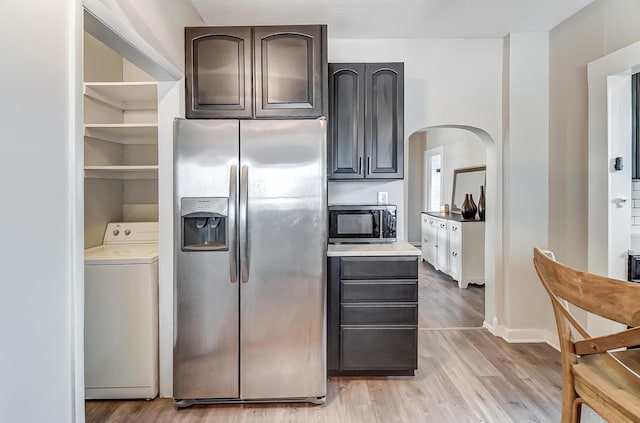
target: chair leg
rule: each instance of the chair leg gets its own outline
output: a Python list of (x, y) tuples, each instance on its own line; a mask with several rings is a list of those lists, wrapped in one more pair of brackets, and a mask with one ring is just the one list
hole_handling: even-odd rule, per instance
[(571, 385), (567, 385), (565, 380), (563, 381), (562, 398), (562, 406), (561, 423), (576, 423), (580, 420), (578, 415), (578, 420), (576, 420), (576, 413), (575, 411), (576, 407), (575, 402), (581, 400)]
[(571, 423), (579, 423), (581, 420), (581, 406), (584, 402), (585, 401), (581, 398), (577, 398), (573, 401), (572, 412)]

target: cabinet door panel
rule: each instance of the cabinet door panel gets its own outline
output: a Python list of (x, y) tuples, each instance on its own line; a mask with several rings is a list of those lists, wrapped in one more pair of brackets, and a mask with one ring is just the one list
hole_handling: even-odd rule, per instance
[(417, 329), (413, 327), (371, 327), (361, 326), (359, 327), (342, 327), (341, 332), (341, 370), (400, 370), (417, 368)]
[(252, 116), (251, 59), (251, 29), (235, 27), (187, 27), (185, 32), (186, 89), (187, 103), (186, 118), (247, 118)]
[(418, 260), (417, 256), (398, 256), (396, 257), (345, 257), (341, 259), (341, 277), (343, 280), (358, 279), (418, 279)]
[(403, 177), (403, 144), (404, 94), (403, 73), (404, 67), (402, 63), (390, 63), (386, 64), (366, 64), (366, 88), (367, 92), (366, 107), (366, 125), (365, 129), (367, 133), (365, 149), (367, 153), (367, 168), (366, 177), (379, 179), (384, 178), (397, 179)]
[(357, 325), (362, 324), (380, 324), (384, 325), (393, 324), (399, 324), (416, 325), (418, 317), (418, 307), (416, 303), (411, 304), (343, 304), (341, 311), (341, 324), (346, 325), (353, 324)]
[(364, 141), (364, 120), (365, 112), (364, 108), (365, 94), (365, 64), (361, 63), (351, 64), (331, 63), (329, 67), (329, 112), (330, 130), (328, 136), (328, 156), (329, 164), (328, 175), (329, 179), (360, 179), (364, 177), (363, 171)]
[(289, 27), (254, 27), (255, 86), (256, 117), (318, 117), (322, 115), (323, 94), (322, 89), (324, 76), (323, 49), (327, 43), (323, 42), (324, 26), (291, 26)]
[(449, 255), (448, 234), (446, 225), (446, 221), (442, 220), (435, 220), (436, 229), (436, 250), (435, 265), (436, 269), (448, 273), (449, 269)]
[(395, 301), (417, 301), (418, 297), (418, 290), (417, 281), (404, 280), (362, 281), (353, 281), (343, 280), (341, 283), (341, 298), (343, 302), (347, 301), (352, 302), (362, 301), (366, 302)]

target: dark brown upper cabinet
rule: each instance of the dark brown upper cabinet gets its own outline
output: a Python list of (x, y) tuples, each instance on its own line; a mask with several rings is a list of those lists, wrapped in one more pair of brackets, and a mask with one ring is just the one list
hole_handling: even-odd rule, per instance
[(326, 26), (290, 26), (286, 27), (254, 27), (255, 93), (255, 114), (256, 118), (267, 117), (318, 117), (323, 115), (323, 106), (327, 100), (322, 98), (326, 95), (326, 54)]
[(404, 113), (404, 63), (330, 63), (329, 68), (329, 92), (328, 177), (332, 180), (385, 179), (403, 179), (404, 143), (403, 127)]
[(226, 27), (185, 27), (186, 95), (186, 118), (311, 118), (327, 115), (327, 78), (326, 25), (305, 25), (301, 26)]
[(252, 97), (252, 40), (250, 27), (186, 27), (185, 31), (186, 105), (186, 118), (249, 118), (253, 116)]

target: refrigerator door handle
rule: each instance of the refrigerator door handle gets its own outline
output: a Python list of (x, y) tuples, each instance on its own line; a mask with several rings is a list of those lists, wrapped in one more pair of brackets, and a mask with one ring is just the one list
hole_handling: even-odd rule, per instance
[(248, 283), (249, 279), (249, 267), (248, 224), (248, 165), (243, 165), (241, 172), (240, 206), (240, 219), (241, 257), (240, 255), (242, 280), (243, 283)]
[(237, 282), (238, 275), (237, 262), (237, 241), (236, 218), (237, 172), (237, 167), (235, 164), (231, 166), (230, 172), (229, 195), (229, 239), (230, 243), (229, 247), (230, 267), (230, 279), (231, 283)]

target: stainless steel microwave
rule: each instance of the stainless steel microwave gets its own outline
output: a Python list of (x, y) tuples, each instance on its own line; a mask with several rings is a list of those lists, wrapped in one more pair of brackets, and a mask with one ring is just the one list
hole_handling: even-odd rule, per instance
[(396, 242), (396, 205), (331, 205), (328, 207), (329, 215), (329, 243), (389, 243)]

